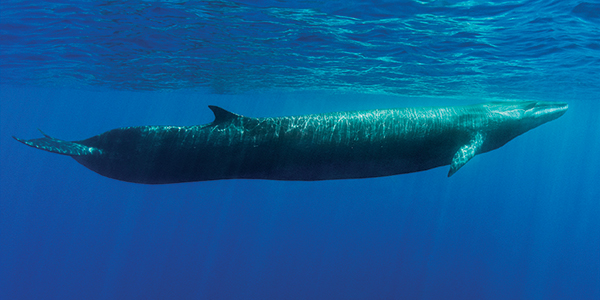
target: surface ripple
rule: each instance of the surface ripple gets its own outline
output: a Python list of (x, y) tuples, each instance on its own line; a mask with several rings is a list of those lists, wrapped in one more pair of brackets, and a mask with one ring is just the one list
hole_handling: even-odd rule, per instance
[(292, 2), (268, 1), (209, 1), (189, 3), (182, 1), (57, 1), (40, 3), (36, 1), (3, 1), (0, 25), (0, 78), (2, 83), (69, 86), (95, 86), (129, 90), (208, 89), (216, 93), (236, 93), (259, 89), (323, 89), (411, 95), (458, 95), (533, 98), (549, 94), (565, 99), (577, 90), (592, 94), (600, 93), (600, 30), (598, 26), (600, 10), (599, 4), (576, 1), (464, 1), (450, 5), (442, 1), (382, 1), (296, 1)]

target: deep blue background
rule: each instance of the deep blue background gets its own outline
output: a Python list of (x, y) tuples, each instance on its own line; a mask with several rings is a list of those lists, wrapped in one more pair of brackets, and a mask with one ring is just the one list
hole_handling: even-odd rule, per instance
[[(600, 299), (600, 75), (600, 5), (595, 2), (569, 1), (460, 2), (354, 1), (316, 3), (312, 1), (209, 2), (97, 1), (2, 1), (0, 15), (0, 299)], [(37, 127), (58, 138), (76, 141), (120, 126), (204, 124), (213, 120), (208, 104), (221, 106), (239, 114), (257, 117), (410, 106), (457, 105), (502, 99), (566, 101), (570, 109), (564, 116), (520, 136), (498, 150), (477, 156), (450, 179), (447, 166), (419, 173), (372, 179), (299, 182), (232, 180), (155, 186), (126, 183), (102, 177), (66, 157), (29, 148), (11, 139), (12, 134), (22, 138), (40, 137)]]

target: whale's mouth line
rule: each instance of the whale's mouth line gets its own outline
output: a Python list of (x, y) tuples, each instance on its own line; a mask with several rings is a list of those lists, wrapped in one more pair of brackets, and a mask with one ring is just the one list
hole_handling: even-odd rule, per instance
[(559, 102), (551, 102), (549, 103), (545, 103), (544, 105), (533, 112), (533, 116), (538, 117), (548, 116), (552, 115), (556, 115), (556, 117), (561, 116), (568, 110), (568, 105), (567, 103)]

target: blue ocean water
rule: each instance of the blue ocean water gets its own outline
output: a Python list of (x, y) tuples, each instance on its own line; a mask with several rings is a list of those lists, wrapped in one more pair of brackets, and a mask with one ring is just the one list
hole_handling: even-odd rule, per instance
[[(600, 4), (596, 1), (39, 1), (9, 1), (0, 2), (0, 299), (600, 299), (600, 29)], [(255, 180), (230, 180), (156, 186), (140, 185), (108, 179), (90, 171), (69, 158), (36, 150), (15, 142), (11, 137), (40, 138), (37, 128), (64, 140), (79, 140), (120, 126), (204, 124), (212, 121), (209, 103), (249, 116), (276, 116), (391, 107), (469, 104), (498, 99), (568, 101), (570, 110), (562, 117), (522, 135), (499, 149), (476, 157), (449, 179), (447, 166), (419, 173), (371, 179), (310, 182), (286, 182)]]

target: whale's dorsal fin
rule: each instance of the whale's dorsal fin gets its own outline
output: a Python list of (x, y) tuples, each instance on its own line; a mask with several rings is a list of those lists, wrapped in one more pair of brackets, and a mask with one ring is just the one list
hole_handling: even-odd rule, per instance
[(456, 153), (453, 158), (449, 172), (448, 177), (452, 176), (455, 173), (471, 159), (477, 154), (478, 154), (484, 141), (484, 136), (478, 131), (473, 137), (468, 144), (463, 145)]
[(213, 122), (212, 123), (214, 124), (218, 124), (224, 122), (230, 121), (235, 119), (241, 117), (240, 115), (233, 113), (222, 108), (217, 106), (209, 105), (208, 107), (213, 111), (215, 118)]

